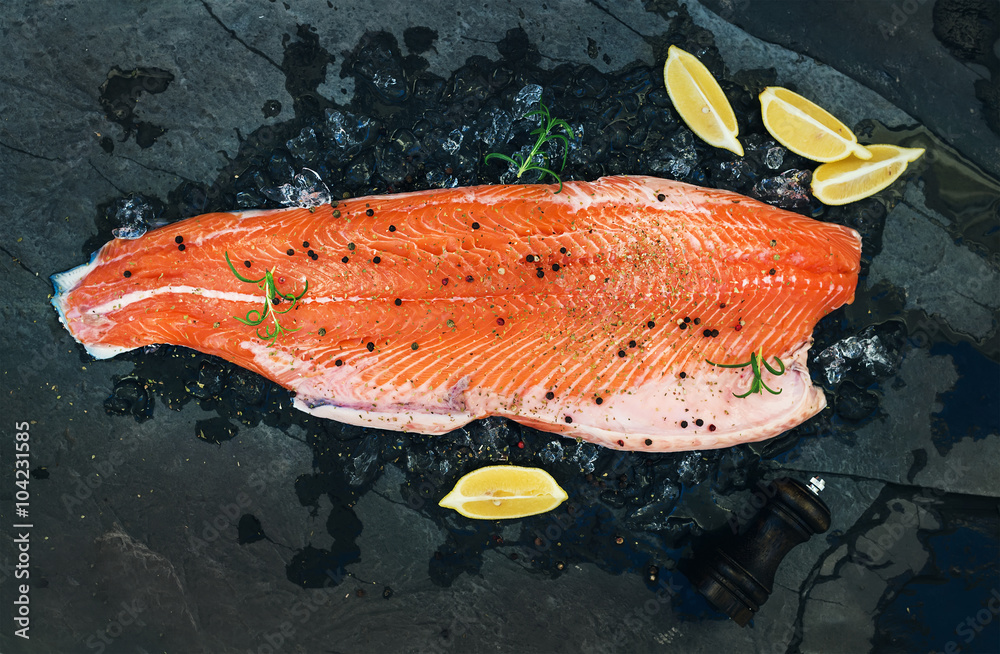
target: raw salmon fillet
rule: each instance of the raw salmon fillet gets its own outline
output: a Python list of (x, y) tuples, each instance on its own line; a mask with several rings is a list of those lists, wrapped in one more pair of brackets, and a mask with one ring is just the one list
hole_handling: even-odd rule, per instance
[[(103, 246), (90, 263), (53, 277), (57, 292), (53, 302), (70, 333), (97, 359), (154, 343), (182, 345), (234, 362), (295, 391), (295, 407), (312, 414), (355, 425), (441, 434), (484, 416), (505, 416), (527, 425), (621, 450), (670, 451), (723, 447), (772, 437), (806, 420), (825, 406), (824, 394), (811, 384), (805, 361), (815, 322), (854, 297), (862, 245), (856, 231), (780, 210), (736, 194), (649, 177), (610, 177), (591, 182), (567, 182), (559, 194), (555, 185), (482, 186), (358, 198), (320, 207), (201, 215), (155, 230), (136, 240), (115, 240)], [(265, 304), (263, 288), (237, 280), (226, 261), (227, 252), (240, 274), (255, 280), (271, 269), (278, 292), (296, 294), (309, 287), (292, 311), (276, 317), (287, 332), (268, 342), (236, 319)], [(726, 369), (710, 365), (747, 362), (758, 350), (773, 366), (778, 356), (788, 368), (781, 377), (764, 372), (763, 382), (782, 393), (735, 397), (751, 387), (751, 368)]]

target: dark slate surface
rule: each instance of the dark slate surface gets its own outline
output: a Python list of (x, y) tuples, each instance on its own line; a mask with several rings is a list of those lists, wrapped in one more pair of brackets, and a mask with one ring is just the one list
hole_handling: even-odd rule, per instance
[[(0, 145), (4, 343), (2, 411), (8, 422), (0, 448), (0, 567), (3, 652), (625, 651), (944, 651), (996, 651), (1000, 646), (996, 604), (1000, 434), (997, 425), (997, 181), (965, 164), (967, 158), (996, 175), (998, 145), (973, 86), (996, 72), (994, 60), (960, 29), (934, 32), (934, 11), (948, 13), (956, 3), (706, 1), (698, 4), (545, 2), (419, 3), (176, 2), (38, 3), (16, 0), (0, 11)], [(546, 519), (478, 527), (431, 508), (443, 489), (430, 484), (426, 501), (413, 494), (408, 475), (427, 463), (417, 442), (396, 446), (393, 437), (287, 421), (287, 395), (269, 394), (252, 420), (218, 422), (223, 408), (205, 408), (169, 385), (168, 366), (183, 367), (186, 353), (159, 352), (139, 362), (89, 359), (59, 324), (49, 302), (49, 276), (86, 261), (108, 204), (136, 193), (156, 206), (178, 207), (173, 191), (186, 181), (210, 186), (247, 133), (290, 120), (310, 83), (328, 101), (345, 104), (361, 83), (341, 69), (368, 29), (389, 30), (406, 53), (424, 56), (431, 71), (446, 78), (474, 54), (499, 59), (498, 42), (514, 27), (524, 28), (524, 51), (548, 69), (568, 60), (613, 73), (634, 60), (658, 65), (666, 34), (689, 16), (709, 31), (729, 71), (774, 66), (777, 84), (794, 85), (853, 124), (874, 117), (898, 132), (871, 125), (871, 134), (931, 148), (907, 182), (888, 195), (882, 247), (844, 320), (857, 327), (863, 357), (852, 360), (839, 337), (817, 333), (823, 347), (838, 343), (851, 381), (827, 380), (833, 406), (814, 430), (729, 453), (677, 458), (677, 480), (663, 480), (654, 499), (675, 522), (648, 542), (662, 545), (670, 528), (680, 535), (662, 554), (655, 583), (634, 557), (644, 548), (628, 542), (617, 556), (609, 533), (593, 530), (572, 558), (532, 563), (530, 528), (545, 536)], [(751, 628), (741, 629), (707, 607), (671, 568), (700, 526), (723, 528), (756, 500), (748, 469), (764, 482), (779, 475), (824, 476), (832, 530), (793, 550), (779, 570), (774, 592)], [(30, 642), (14, 636), (18, 528), (13, 504), (15, 423), (30, 423)], [(491, 421), (458, 438), (481, 461), (498, 461), (518, 433)], [(582, 472), (563, 484), (591, 515), (620, 515), (616, 492), (597, 494)], [(104, 407), (117, 378), (131, 376), (121, 396), (131, 414), (109, 416)], [(321, 50), (306, 62), (289, 57), (309, 24)], [(524, 433), (530, 449), (554, 452), (559, 437)], [(342, 435), (345, 448), (314, 449), (320, 432)], [(359, 486), (324, 487), (331, 466)], [(898, 8), (907, 16), (887, 37), (880, 27)], [(231, 387), (243, 397), (260, 390), (250, 378)], [(330, 585), (323, 586), (320, 562), (335, 571)], [(397, 462), (374, 470), (369, 463), (386, 458)]]

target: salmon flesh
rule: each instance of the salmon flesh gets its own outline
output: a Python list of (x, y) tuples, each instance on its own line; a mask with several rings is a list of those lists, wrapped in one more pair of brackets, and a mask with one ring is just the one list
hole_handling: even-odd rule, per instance
[[(311, 414), (356, 426), (442, 434), (485, 416), (503, 416), (532, 427), (618, 449), (662, 452), (724, 447), (773, 437), (803, 422), (826, 406), (823, 392), (812, 385), (806, 365), (812, 330), (820, 318), (854, 298), (862, 244), (856, 231), (784, 211), (734, 193), (649, 177), (619, 177), (554, 185), (481, 186), (355, 198), (320, 207), (205, 214), (156, 229), (137, 239), (109, 241), (87, 264), (54, 276), (54, 304), (66, 329), (97, 359), (151, 344), (174, 344), (221, 357), (294, 391), (294, 406)], [(772, 366), (728, 368), (718, 366), (749, 363), (753, 354)]]

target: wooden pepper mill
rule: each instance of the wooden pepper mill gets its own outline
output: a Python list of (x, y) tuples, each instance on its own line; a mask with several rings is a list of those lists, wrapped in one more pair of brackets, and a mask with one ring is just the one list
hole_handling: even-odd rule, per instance
[(695, 588), (719, 610), (728, 615), (740, 626), (745, 626), (769, 597), (777, 568), (789, 551), (818, 533), (823, 533), (829, 528), (831, 515), (829, 509), (817, 495), (825, 486), (824, 480), (813, 477), (808, 486), (789, 477), (772, 481), (767, 490), (774, 489), (773, 495), (753, 519), (734, 537), (710, 550), (706, 557), (698, 556), (683, 570)]

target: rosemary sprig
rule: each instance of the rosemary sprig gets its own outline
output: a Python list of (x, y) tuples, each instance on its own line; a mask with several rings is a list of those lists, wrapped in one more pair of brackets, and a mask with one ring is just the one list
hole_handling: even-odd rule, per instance
[[(236, 278), (243, 282), (255, 284), (264, 289), (265, 295), (264, 306), (263, 310), (251, 309), (244, 318), (233, 316), (233, 318), (246, 325), (256, 327), (257, 336), (263, 340), (275, 342), (280, 334), (298, 331), (302, 328), (291, 329), (282, 327), (278, 321), (276, 314), (284, 314), (294, 309), (298, 300), (302, 298), (308, 289), (309, 283), (307, 278), (303, 291), (297, 295), (290, 293), (282, 293), (277, 290), (274, 280), (274, 274), (273, 270), (265, 269), (265, 275), (258, 279), (250, 279), (241, 275), (232, 263), (226, 251), (225, 257), (230, 269)], [(266, 319), (270, 316), (274, 324), (273, 330), (265, 326), (262, 334), (260, 326)], [(287, 308), (279, 311), (273, 307), (279, 304), (283, 300), (290, 304)]]
[[(544, 145), (551, 141), (561, 140), (564, 145), (564, 150), (560, 172), (565, 168), (569, 147), (569, 138), (575, 138), (572, 129), (564, 119), (552, 119), (548, 108), (539, 100), (540, 109), (528, 113), (524, 117), (540, 116), (542, 120), (541, 125), (529, 134), (537, 137), (533, 147), (527, 156), (516, 153), (512, 157), (497, 153), (490, 153), (485, 158), (485, 162), (489, 163), (494, 158), (502, 160), (517, 168), (517, 178), (520, 179), (523, 174), (530, 170), (537, 170), (541, 172), (543, 177), (546, 173), (559, 182), (559, 189), (556, 193), (561, 192), (563, 183), (559, 175), (547, 167), (534, 163), (534, 159)], [(564, 130), (565, 134), (555, 133), (558, 128)]]
[(777, 370), (767, 363), (764, 359), (760, 350), (757, 352), (752, 352), (748, 362), (736, 364), (718, 364), (705, 359), (711, 365), (723, 368), (742, 368), (750, 365), (754, 377), (749, 390), (745, 394), (739, 395), (733, 393), (735, 397), (744, 398), (753, 393), (762, 394), (762, 390), (766, 390), (770, 393), (776, 395), (782, 392), (780, 389), (776, 391), (767, 386), (762, 379), (761, 365), (774, 375), (779, 376), (785, 372), (785, 367), (782, 361), (777, 357), (773, 357), (781, 370)]

